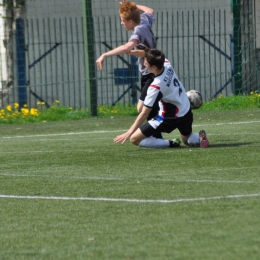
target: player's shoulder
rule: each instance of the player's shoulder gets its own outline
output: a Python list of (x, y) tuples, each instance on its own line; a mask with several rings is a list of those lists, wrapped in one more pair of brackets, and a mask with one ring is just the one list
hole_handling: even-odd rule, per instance
[(145, 25), (149, 25), (151, 26), (156, 20), (156, 19), (153, 15), (153, 14), (146, 12), (145, 12), (141, 14), (140, 19), (140, 25), (144, 24), (143, 25), (144, 25), (147, 24)]
[(151, 25), (147, 24), (149, 23), (142, 24), (140, 23), (139, 25), (135, 26), (133, 34), (141, 36), (147, 37), (147, 35), (152, 35), (151, 32)]
[(175, 73), (175, 71), (172, 65), (169, 60), (165, 59), (164, 64), (164, 68), (167, 70), (173, 70)]
[(153, 81), (150, 86), (154, 85), (155, 86), (161, 86), (161, 85), (163, 82), (163, 78), (162, 74), (160, 75), (155, 77)]
[(164, 66), (171, 66), (171, 64), (169, 60), (167, 59), (165, 59), (164, 62)]

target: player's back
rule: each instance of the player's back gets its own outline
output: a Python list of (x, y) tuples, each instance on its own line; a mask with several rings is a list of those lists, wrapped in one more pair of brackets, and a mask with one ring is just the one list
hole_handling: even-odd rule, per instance
[[(138, 49), (143, 50), (147, 48), (152, 49), (156, 48), (157, 44), (156, 43), (156, 38), (152, 30), (152, 25), (156, 20), (154, 16), (152, 14), (148, 13), (145, 13), (141, 14), (141, 19), (140, 24), (136, 26), (133, 33), (129, 39), (129, 41), (133, 40), (137, 40), (138, 42), (138, 46), (137, 44), (136, 49)], [(144, 75), (149, 74), (148, 70), (147, 69), (144, 65), (144, 60), (143, 56), (138, 58), (139, 70), (143, 76)]]
[(185, 89), (178, 77), (175, 71), (168, 60), (165, 60), (164, 65), (164, 70), (162, 74), (158, 76), (154, 79), (153, 85), (158, 86), (162, 96), (159, 102), (160, 110), (159, 114), (165, 117), (171, 116), (174, 113), (176, 117), (180, 117), (185, 115), (189, 111), (190, 107), (190, 103), (186, 94)]

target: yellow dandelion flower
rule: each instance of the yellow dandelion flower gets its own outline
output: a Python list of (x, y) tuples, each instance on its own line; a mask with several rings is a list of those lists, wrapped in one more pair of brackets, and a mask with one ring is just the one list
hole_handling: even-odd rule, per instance
[(30, 115), (37, 116), (39, 115), (38, 110), (35, 108), (31, 108), (30, 111)]
[(23, 115), (24, 116), (25, 116), (29, 115), (29, 111), (28, 108), (22, 108), (21, 111)]
[(38, 100), (37, 105), (41, 105), (41, 103), (43, 102), (39, 101)]
[(23, 107), (26, 108), (27, 108), (27, 104), (24, 104)]
[(19, 104), (18, 103), (14, 103), (14, 108), (18, 108), (19, 106)]
[(59, 103), (59, 100), (55, 100), (56, 103)]
[(6, 109), (9, 111), (12, 111), (12, 109), (11, 105), (7, 105)]

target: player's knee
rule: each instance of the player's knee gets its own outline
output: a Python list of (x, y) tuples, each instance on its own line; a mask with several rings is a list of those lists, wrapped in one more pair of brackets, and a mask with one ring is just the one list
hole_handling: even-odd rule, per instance
[(140, 142), (141, 141), (134, 136), (131, 136), (130, 138), (130, 142), (133, 144), (138, 146)]
[(185, 145), (189, 145), (188, 138), (189, 140), (190, 135), (181, 135), (182, 140)]

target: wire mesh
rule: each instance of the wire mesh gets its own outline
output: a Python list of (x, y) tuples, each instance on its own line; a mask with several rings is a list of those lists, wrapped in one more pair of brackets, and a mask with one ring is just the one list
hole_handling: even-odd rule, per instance
[[(96, 69), (95, 60), (102, 54), (127, 42), (132, 32), (126, 31), (121, 25), (118, 11), (119, 3), (115, 1), (98, 0), (94, 1), (86, 0), (58, 0), (52, 1), (26, 0), (24, 5), (16, 7), (18, 11), (13, 12), (11, 21), (5, 17), (10, 11), (1, 0), (0, 35), (1, 48), (0, 57), (0, 107), (16, 102), (33, 107), (39, 102), (44, 102), (48, 108), (57, 100), (63, 105), (75, 108), (86, 108), (92, 100), (98, 105), (113, 105), (119, 102), (125, 105), (136, 103), (140, 93), (140, 74), (136, 70), (136, 61), (125, 55), (116, 56), (108, 58), (102, 71)], [(203, 0), (193, 1), (172, 1), (144, 1), (138, 4), (146, 5), (154, 9), (156, 21), (152, 27), (157, 39), (157, 47), (165, 52), (166, 56), (171, 62), (187, 91), (194, 88), (201, 92), (206, 101), (221, 94), (226, 95), (259, 91), (259, 60), (260, 55), (259, 24), (260, 4), (255, 0), (239, 1), (207, 1)], [(25, 24), (23, 33), (16, 29), (16, 23), (20, 18)], [(21, 50), (18, 45), (17, 40), (22, 34), (24, 35), (25, 48)], [(25, 87), (19, 80), (20, 73), (24, 73)], [(25, 66), (21, 69), (19, 57), (23, 57)], [(21, 96), (21, 88), (26, 88), (26, 95)], [(92, 24), (90, 28), (86, 26)]]

